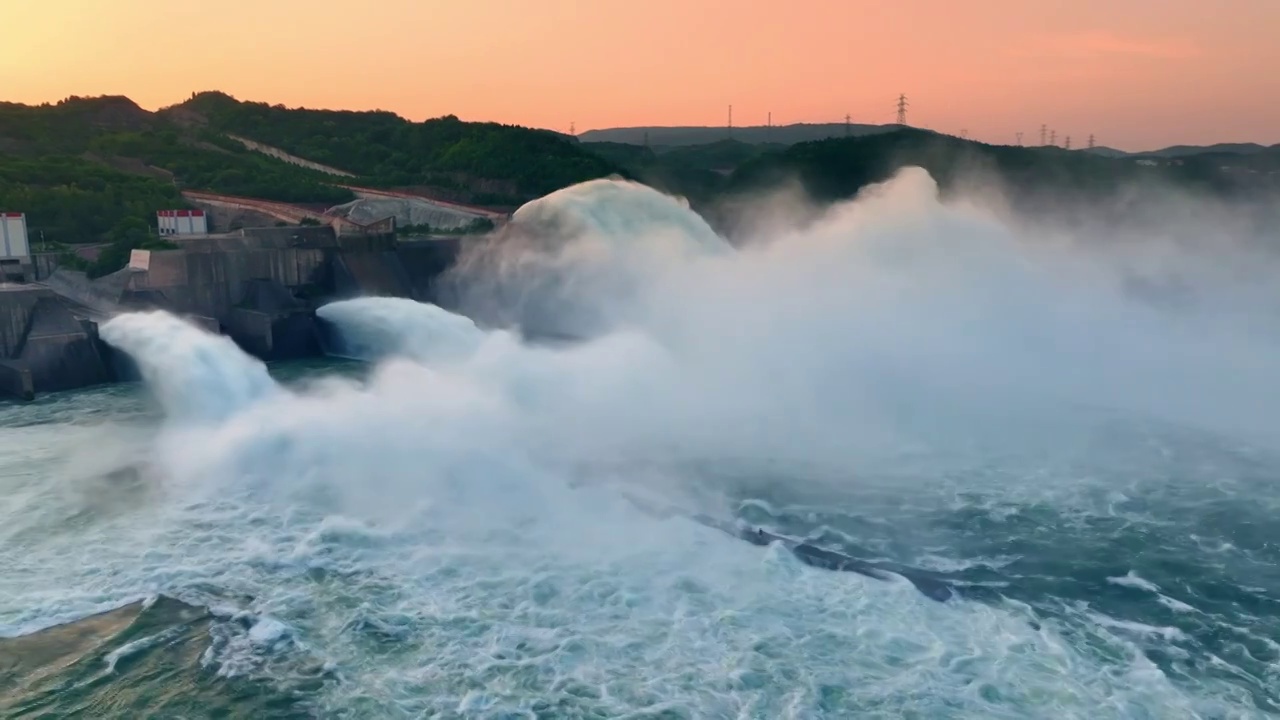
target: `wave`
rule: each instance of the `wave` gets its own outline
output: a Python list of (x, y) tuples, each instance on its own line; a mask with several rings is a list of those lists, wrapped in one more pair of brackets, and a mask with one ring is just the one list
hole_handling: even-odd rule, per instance
[[(1232, 680), (1175, 681), (1131, 643), (1189, 644), (1193, 635), (1168, 623), (1140, 622), (1113, 612), (1072, 615), (1030, 623), (1022, 607), (993, 588), (990, 602), (929, 603), (905, 585), (815, 571), (776, 547), (762, 550), (690, 521), (641, 513), (621, 492), (641, 489), (685, 510), (723, 516), (750, 495), (759, 514), (796, 503), (883, 516), (900, 544), (961, 537), (964, 517), (991, 533), (1096, 522), (1099, 491), (1078, 468), (1093, 457), (1098, 433), (1076, 425), (1078, 406), (1266, 434), (1275, 411), (1252, 401), (1275, 389), (1273, 343), (1232, 312), (1266, 290), (1180, 266), (1196, 300), (1192, 311), (1126, 295), (1124, 267), (1110, 249), (1065, 242), (972, 203), (940, 201), (931, 177), (911, 170), (801, 228), (735, 250), (679, 202), (629, 184), (604, 181), (546, 198), (516, 215), (511, 246), (487, 245), (453, 277), (493, 310), (484, 321), (403, 300), (362, 298), (321, 308), (351, 354), (374, 360), (368, 377), (285, 391), (232, 345), (161, 315), (116, 318), (102, 337), (135, 356), (170, 418), (151, 459), (171, 489), (146, 534), (123, 544), (117, 555), (149, 559), (112, 582), (215, 580), (254, 589), (303, 640), (325, 646), (347, 680), (327, 701), (389, 713), (537, 712), (538, 702), (557, 702), (566, 714), (654, 713), (846, 716), (879, 708), (983, 717), (1149, 711), (1167, 717), (1209, 716), (1241, 705)], [(1023, 552), (986, 546), (961, 558), (947, 546), (906, 553), (990, 587), (1023, 568), (972, 559), (1023, 557)], [(568, 347), (533, 347), (509, 329), (528, 321), (582, 338)], [(817, 512), (789, 519), (795, 536), (836, 521)], [(999, 519), (970, 506), (972, 495), (1001, 498)], [(157, 542), (198, 536), (180, 557)], [(1170, 584), (1135, 563), (1133, 571), (1167, 589)]]

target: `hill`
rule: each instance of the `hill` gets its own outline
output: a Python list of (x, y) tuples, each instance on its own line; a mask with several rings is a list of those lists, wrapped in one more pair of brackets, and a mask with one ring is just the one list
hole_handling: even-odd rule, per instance
[[(333, 206), (355, 199), (341, 184), (415, 188), (448, 200), (511, 207), (569, 184), (625, 171), (615, 163), (583, 150), (574, 139), (552, 132), (487, 123), (465, 123), (452, 116), (415, 124), (386, 112), (350, 112), (296, 109), (240, 102), (222, 93), (201, 93), (181, 104), (152, 114), (123, 96), (71, 97), (57, 103), (32, 106), (0, 102), (0, 209), (25, 211), (34, 244), (45, 250), (65, 250), (66, 261), (78, 265), (67, 244), (109, 242), (96, 273), (109, 271), (124, 261), (130, 249), (160, 242), (154, 235), (156, 210), (189, 207), (181, 195), (183, 190), (197, 190), (312, 206)], [(353, 177), (335, 177), (323, 164), (348, 168)]]
[(137, 106), (129, 98), (108, 96), (93, 98), (72, 97), (55, 104), (32, 106), (0, 103), (0, 155), (13, 159), (80, 158), (112, 167), (123, 172), (165, 179), (180, 188), (190, 188), (290, 202), (341, 202), (351, 197), (349, 192), (332, 187), (324, 176), (253, 153), (215, 133), (185, 128)]
[(1280, 146), (1267, 147), (1256, 143), (1221, 143), (1208, 146), (1199, 146), (1179, 145), (1148, 152), (1135, 153), (1131, 154), (1138, 157), (1151, 157), (1176, 158), (1210, 153), (1217, 154), (1223, 153), (1227, 154), (1248, 155), (1265, 152)]
[(649, 146), (658, 150), (673, 147), (708, 144), (727, 139), (753, 144), (788, 144), (841, 137), (866, 135), (891, 131), (901, 127), (896, 125), (828, 123), (824, 124), (797, 124), (778, 126), (710, 127), (631, 127), (590, 130), (577, 135), (582, 143), (620, 143)]
[(1083, 148), (1082, 152), (1102, 157), (1117, 158), (1128, 156), (1130, 154), (1117, 149), (1104, 146), (1098, 146), (1091, 148)]
[(687, 198), (696, 206), (712, 200), (726, 190), (730, 176), (742, 164), (766, 154), (783, 150), (787, 146), (780, 144), (753, 144), (735, 139), (724, 139), (703, 145), (693, 145), (664, 148), (659, 152), (653, 148), (623, 143), (603, 142), (583, 142), (582, 147), (622, 167), (634, 178), (660, 190)]
[(622, 172), (622, 168), (597, 155), (585, 151), (570, 137), (550, 131), (488, 123), (463, 122), (452, 115), (414, 123), (387, 111), (360, 112), (285, 108), (279, 105), (241, 101), (219, 92), (205, 92), (161, 113), (224, 135), (232, 134), (281, 149), (287, 153), (355, 174), (361, 183), (382, 187), (424, 187), (445, 199), (480, 205), (513, 206), (571, 184)]
[(923, 166), (937, 180), (944, 193), (973, 178), (1000, 182), (1015, 203), (1034, 206), (1038, 209), (1064, 207), (1069, 199), (1098, 202), (1114, 198), (1120, 189), (1128, 186), (1175, 187), (1223, 198), (1274, 198), (1280, 191), (1280, 151), (1249, 155), (1252, 167), (1222, 164), (1223, 158), (1240, 158), (1227, 153), (1205, 153), (1159, 162), (1143, 162), (1132, 157), (1110, 158), (1094, 154), (1051, 147), (993, 146), (921, 130), (907, 129), (877, 135), (800, 143), (779, 152), (766, 153), (741, 165), (725, 184), (724, 193), (741, 193), (771, 186), (783, 180), (798, 179), (815, 199), (826, 201), (850, 198), (866, 185), (884, 181), (905, 165)]

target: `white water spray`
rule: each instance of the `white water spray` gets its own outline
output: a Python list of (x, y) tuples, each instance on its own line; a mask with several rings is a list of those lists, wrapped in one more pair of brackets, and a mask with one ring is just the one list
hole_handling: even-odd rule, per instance
[[(321, 311), (364, 355), (381, 360), (368, 380), (295, 393), (274, 389), (262, 368), (232, 346), (161, 315), (114, 319), (102, 336), (135, 356), (175, 423), (192, 416), (207, 421), (199, 435), (167, 433), (154, 453), (181, 501), (153, 512), (146, 563), (137, 544), (119, 547), (114, 593), (165, 582), (217, 582), (250, 592), (312, 647), (325, 648), (346, 679), (329, 702), (389, 714), (534, 712), (529, 687), (574, 713), (670, 712), (704, 716), (847, 717), (876, 708), (977, 717), (1148, 712), (1165, 717), (1227, 714), (1236, 699), (1208, 685), (1203, 698), (1174, 685), (1128, 644), (1104, 637), (1076, 645), (1051, 628), (1033, 629), (1014, 607), (925, 601), (909, 587), (805, 569), (776, 549), (760, 550), (678, 518), (658, 520), (636, 511), (610, 485), (679, 490), (726, 466), (788, 489), (817, 482), (858, 491), (879, 462), (901, 462), (919, 445), (1051, 438), (1062, 398), (1213, 424), (1234, 420), (1255, 431), (1275, 419), (1273, 407), (1247, 412), (1244, 401), (1274, 392), (1276, 349), (1268, 339), (1244, 335), (1219, 309), (1253, 306), (1210, 273), (1186, 272), (1203, 299), (1197, 313), (1177, 313), (1127, 297), (1107, 251), (1051, 243), (976, 206), (940, 204), (930, 178), (910, 171), (805, 229), (735, 252), (710, 241), (690, 211), (625, 184), (596, 183), (542, 201), (568, 217), (569, 233), (492, 250), (472, 289), (501, 286), (518, 316), (532, 268), (553, 267), (573, 292), (554, 293), (562, 328), (589, 337), (571, 348), (533, 348), (440, 310), (399, 300), (363, 299), (334, 304)], [(946, 465), (922, 465), (879, 489), (903, 507), (945, 507), (971, 488)], [(1071, 482), (1045, 483), (1034, 477), (998, 490), (1031, 503), (1082, 503)], [(679, 251), (647, 253), (608, 234), (668, 238)], [(1089, 651), (1093, 641), (1105, 644), (1109, 659)]]
[(210, 334), (164, 311), (127, 314), (115, 317), (101, 327), (101, 338), (127, 353), (137, 364), (142, 377), (155, 394), (165, 412), (179, 421), (220, 422), (251, 405), (275, 395), (279, 390), (263, 363), (241, 352), (229, 338)]

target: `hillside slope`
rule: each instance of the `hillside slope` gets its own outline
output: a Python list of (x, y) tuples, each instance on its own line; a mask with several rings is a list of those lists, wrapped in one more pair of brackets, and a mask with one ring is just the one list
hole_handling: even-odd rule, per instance
[(1175, 188), (1224, 198), (1257, 199), (1274, 197), (1280, 190), (1280, 153), (1262, 152), (1244, 156), (1221, 153), (1204, 153), (1147, 165), (1130, 156), (1112, 158), (1084, 152), (1042, 147), (993, 146), (921, 130), (905, 129), (886, 134), (796, 144), (778, 153), (766, 153), (739, 166), (725, 187), (727, 192), (743, 192), (798, 178), (819, 201), (848, 198), (867, 185), (883, 181), (904, 166), (913, 165), (927, 169), (944, 191), (970, 180), (999, 183), (1015, 201), (1054, 205), (1071, 198), (1094, 200), (1109, 197), (1122, 188), (1137, 186)]
[(149, 113), (125, 97), (110, 96), (93, 98), (69, 98), (58, 103), (35, 106), (0, 104), (0, 154), (9, 158), (31, 160), (72, 156), (106, 165), (124, 172), (166, 179), (181, 188), (199, 189), (234, 195), (246, 195), (287, 202), (335, 203), (350, 199), (350, 193), (331, 186), (326, 175), (266, 157), (208, 130), (181, 126), (162, 114)]
[(629, 127), (592, 130), (581, 133), (577, 138), (583, 143), (622, 143), (636, 145), (646, 145), (659, 150), (670, 147), (711, 144), (725, 139), (754, 144), (787, 144), (850, 136), (860, 136), (892, 131), (901, 127), (896, 125), (828, 123), (812, 124), (802, 123), (776, 126), (712, 127), (687, 126), (681, 127)]
[(241, 101), (219, 92), (206, 92), (163, 112), (203, 123), (208, 130), (231, 134), (274, 147), (300, 158), (355, 174), (359, 182), (378, 187), (422, 187), (434, 190), (445, 199), (481, 205), (516, 205), (570, 184), (622, 172), (622, 168), (583, 149), (572, 139), (550, 131), (488, 123), (463, 122), (452, 115), (415, 123), (385, 111), (360, 112), (304, 109)]

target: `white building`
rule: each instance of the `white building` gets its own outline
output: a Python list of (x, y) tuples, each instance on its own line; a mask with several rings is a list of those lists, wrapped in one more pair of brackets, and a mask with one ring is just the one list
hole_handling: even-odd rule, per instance
[(0, 282), (13, 281), (24, 282), (32, 269), (32, 262), (24, 213), (0, 211)]
[(30, 262), (30, 250), (24, 213), (8, 212), (0, 212), (0, 260), (15, 260), (21, 263)]
[(161, 236), (186, 235), (208, 235), (208, 227), (206, 215), (203, 210), (163, 210), (157, 212), (157, 221), (158, 231)]

